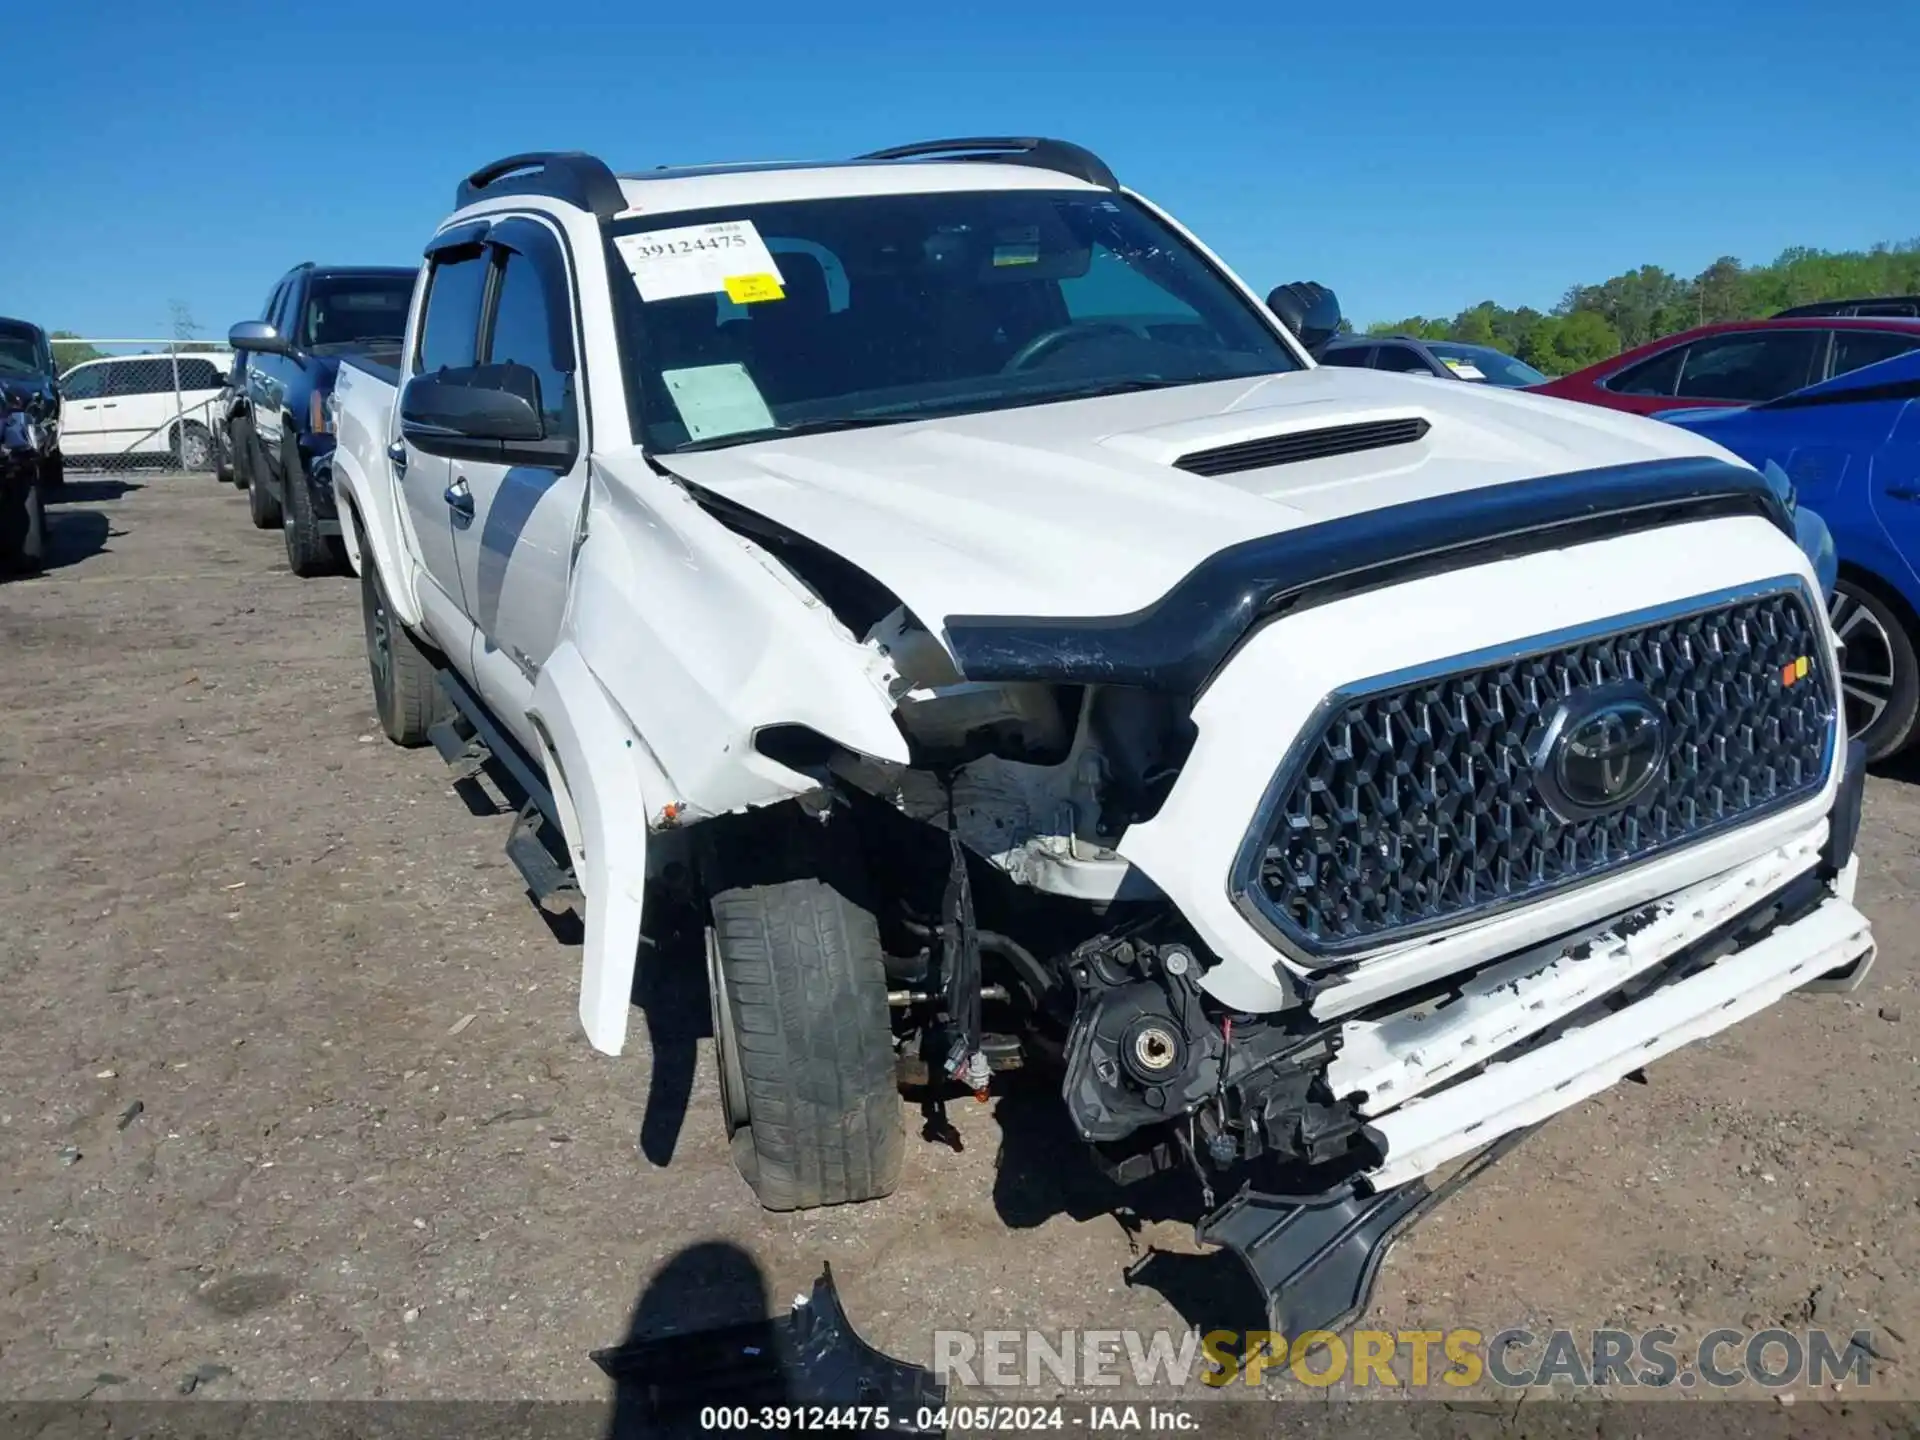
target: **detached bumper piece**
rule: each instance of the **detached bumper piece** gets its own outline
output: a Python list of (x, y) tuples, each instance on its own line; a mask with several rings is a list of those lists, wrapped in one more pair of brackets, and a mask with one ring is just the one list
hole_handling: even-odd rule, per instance
[(793, 1435), (831, 1428), (832, 1411), (886, 1411), (891, 1428), (877, 1428), (870, 1416), (857, 1425), (848, 1420), (843, 1428), (869, 1435), (926, 1436), (945, 1433), (916, 1427), (920, 1411), (936, 1412), (944, 1405), (945, 1389), (925, 1368), (884, 1355), (859, 1339), (845, 1315), (828, 1266), (815, 1282), (811, 1294), (784, 1317), (629, 1343), (591, 1353), (592, 1361), (622, 1389), (622, 1403), (636, 1403), (648, 1428), (686, 1421), (707, 1406), (768, 1407), (793, 1413)]
[(1379, 1269), (1397, 1239), (1415, 1222), (1531, 1133), (1531, 1129), (1510, 1133), (1487, 1147), (1435, 1187), (1420, 1178), (1392, 1189), (1363, 1194), (1351, 1185), (1317, 1197), (1288, 1197), (1265, 1194), (1246, 1187), (1197, 1224), (1195, 1234), (1200, 1243), (1228, 1248), (1241, 1260), (1265, 1298), (1267, 1329), (1290, 1338), (1314, 1330), (1341, 1331), (1367, 1308)]

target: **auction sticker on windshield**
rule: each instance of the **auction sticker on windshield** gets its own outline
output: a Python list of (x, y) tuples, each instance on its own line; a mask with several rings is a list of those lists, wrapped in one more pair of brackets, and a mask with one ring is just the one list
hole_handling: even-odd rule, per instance
[(747, 219), (616, 236), (614, 245), (628, 267), (643, 301), (649, 302), (721, 292), (745, 277), (770, 278), (777, 287), (785, 282), (755, 225)]
[(662, 377), (692, 440), (773, 428), (774, 420), (757, 386), (742, 365), (734, 363), (662, 371)]

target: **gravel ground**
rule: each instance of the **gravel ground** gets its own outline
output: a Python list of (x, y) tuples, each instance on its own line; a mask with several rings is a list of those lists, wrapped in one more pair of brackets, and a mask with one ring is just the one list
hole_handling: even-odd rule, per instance
[[(81, 481), (52, 515), (55, 567), (0, 589), (0, 644), (7, 658), (1, 794), (0, 975), (13, 1006), (0, 1061), (0, 1392), (15, 1398), (603, 1397), (588, 1351), (627, 1335), (782, 1304), (830, 1260), (852, 1317), (878, 1346), (925, 1361), (934, 1329), (1184, 1327), (1168, 1298), (1122, 1281), (1134, 1244), (1191, 1250), (1184, 1225), (1152, 1217), (1130, 1238), (1035, 1089), (956, 1109), (964, 1152), (913, 1142), (900, 1191), (885, 1202), (794, 1217), (763, 1214), (733, 1171), (718, 1129), (700, 978), (655, 976), (627, 1058), (594, 1055), (574, 1020), (577, 947), (530, 903), (501, 850), (510, 819), (457, 792), (435, 756), (386, 745), (369, 711), (355, 581), (293, 579), (276, 536), (249, 529), (243, 497), (203, 476)], [(1861, 897), (1883, 945), (1875, 980), (1853, 998), (1794, 999), (1560, 1118), (1451, 1201), (1393, 1253), (1371, 1319), (1392, 1327), (1545, 1325), (1874, 1327), (1878, 1393), (1920, 1399), (1920, 1069), (1914, 955), (1920, 789), (1896, 774), (1869, 785)]]

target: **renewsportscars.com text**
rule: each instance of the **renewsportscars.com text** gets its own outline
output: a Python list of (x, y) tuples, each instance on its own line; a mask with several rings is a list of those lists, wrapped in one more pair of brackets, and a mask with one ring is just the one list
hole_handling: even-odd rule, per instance
[(1436, 1386), (1463, 1389), (1487, 1384), (1509, 1389), (1558, 1384), (1581, 1388), (1731, 1388), (1747, 1384), (1773, 1389), (1841, 1382), (1856, 1388), (1872, 1384), (1873, 1332), (1718, 1329), (1683, 1347), (1675, 1330), (1462, 1329), (1307, 1331), (1293, 1337), (1260, 1331), (935, 1331), (933, 1370), (948, 1383), (994, 1388), (1153, 1386), (1202, 1387), (1256, 1386), (1285, 1376), (1305, 1385), (1414, 1389)]

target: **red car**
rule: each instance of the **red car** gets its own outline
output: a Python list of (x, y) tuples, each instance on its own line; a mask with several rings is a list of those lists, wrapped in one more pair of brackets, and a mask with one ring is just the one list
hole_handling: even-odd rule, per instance
[(1767, 401), (1825, 379), (1920, 348), (1920, 319), (1820, 317), (1801, 317), (1718, 323), (1671, 335), (1531, 389), (1537, 392), (1644, 415), (1684, 407), (1734, 406)]

